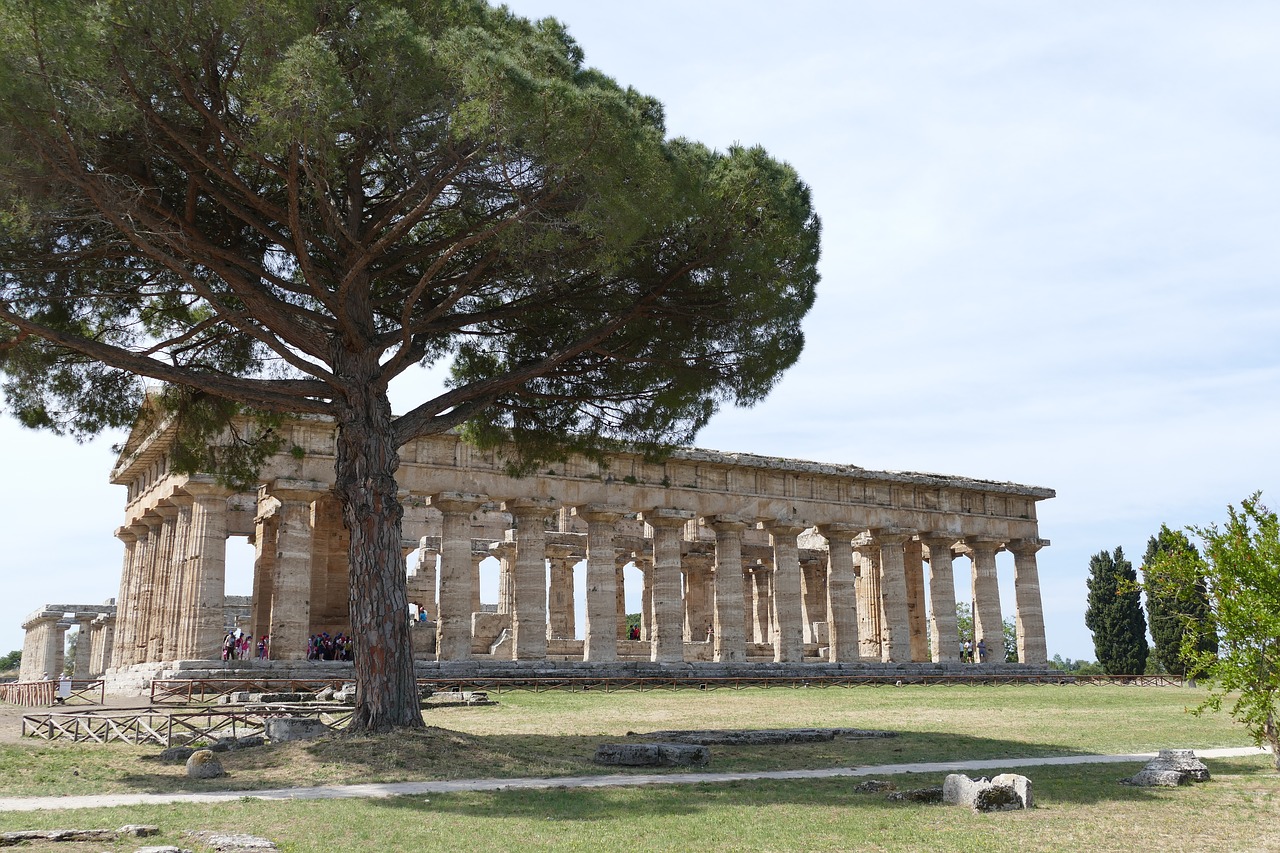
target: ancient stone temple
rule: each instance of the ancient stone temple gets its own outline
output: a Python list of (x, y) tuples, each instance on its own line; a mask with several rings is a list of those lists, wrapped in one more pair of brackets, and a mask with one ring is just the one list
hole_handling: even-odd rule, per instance
[[(415, 636), (416, 655), (433, 660), (727, 662), (944, 662), (958, 660), (954, 571), (968, 571), (976, 636), (997, 659), (1002, 649), (1002, 617), (996, 554), (1011, 551), (1018, 655), (1021, 663), (1044, 664), (1046, 651), (1036, 553), (1044, 545), (1037, 528), (1036, 502), (1055, 496), (1051, 489), (928, 474), (902, 473), (702, 450), (679, 450), (660, 463), (619, 452), (600, 462), (574, 457), (525, 478), (510, 477), (500, 452), (480, 452), (453, 434), (417, 439), (402, 448), (399, 472), (410, 600), (426, 611)], [(168, 469), (168, 431), (131, 435), (112, 474), (113, 482), (127, 487), (123, 570), (109, 661), (116, 669), (140, 663), (218, 657), (225, 630), (225, 556), (228, 536), (250, 537), (256, 553), (248, 633), (269, 636), (272, 660), (303, 659), (310, 635), (348, 630), (347, 539), (334, 493), (334, 424), (322, 418), (299, 418), (283, 424), (283, 449), (264, 466), (256, 493), (232, 493), (209, 476), (177, 474)], [(643, 576), (640, 635), (625, 628), (623, 568)], [(480, 605), (478, 565), (492, 556), (500, 563), (498, 605)], [(585, 573), (585, 602), (575, 602), (574, 572)]]

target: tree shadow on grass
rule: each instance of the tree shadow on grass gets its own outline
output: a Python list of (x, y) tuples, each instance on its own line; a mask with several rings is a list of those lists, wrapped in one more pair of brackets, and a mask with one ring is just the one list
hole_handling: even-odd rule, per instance
[[(704, 768), (629, 768), (597, 765), (592, 759), (600, 743), (645, 741), (644, 736), (618, 737), (599, 736), (475, 735), (433, 728), (423, 731), (377, 736), (333, 736), (317, 740), (239, 750), (219, 755), (230, 776), (215, 780), (191, 780), (181, 765), (152, 765), (155, 770), (126, 772), (116, 780), (128, 790), (154, 792), (252, 791), (270, 788), (412, 781), (710, 772), (746, 772), (872, 766), (979, 759), (992, 760), (1089, 754), (1061, 743), (1030, 743), (985, 736), (904, 731), (897, 737), (768, 746), (713, 746), (710, 764)], [(1121, 770), (1127, 765), (1106, 765), (1117, 779), (1138, 769)]]
[[(856, 787), (864, 778), (847, 777), (800, 780), (758, 780), (680, 785), (654, 785), (626, 788), (578, 788), (522, 789), (396, 797), (370, 804), (371, 808), (476, 818), (500, 814), (508, 818), (585, 822), (645, 817), (690, 816), (721, 808), (743, 807), (762, 808), (781, 805), (820, 809), (851, 808), (891, 811), (930, 809), (943, 806), (890, 801), (884, 793), (858, 793)], [(1143, 763), (1127, 763), (1010, 768), (1031, 778), (1038, 808), (1105, 803), (1172, 801), (1196, 795), (1194, 789), (1155, 789), (1122, 785), (1119, 780), (1135, 773)], [(1252, 783), (1280, 784), (1280, 779), (1263, 764), (1249, 759), (1210, 763), (1211, 771), (1242, 777)], [(945, 772), (877, 777), (891, 780), (900, 791), (943, 784)]]

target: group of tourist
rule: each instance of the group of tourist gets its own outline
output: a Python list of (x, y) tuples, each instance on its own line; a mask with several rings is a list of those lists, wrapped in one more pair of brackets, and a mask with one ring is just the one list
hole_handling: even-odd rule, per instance
[(307, 653), (307, 660), (346, 661), (353, 661), (354, 651), (354, 642), (352, 638), (341, 633), (331, 638), (326, 631), (318, 635), (313, 634), (308, 638)]
[(976, 646), (969, 640), (965, 640), (961, 645), (961, 661), (968, 663), (983, 663), (987, 662), (987, 651), (985, 639), (980, 639)]
[(260, 659), (264, 660), (269, 657), (269, 640), (268, 635), (262, 635), (255, 643), (253, 635), (244, 633), (239, 628), (226, 633), (222, 646), (221, 657), (223, 661), (238, 660)]

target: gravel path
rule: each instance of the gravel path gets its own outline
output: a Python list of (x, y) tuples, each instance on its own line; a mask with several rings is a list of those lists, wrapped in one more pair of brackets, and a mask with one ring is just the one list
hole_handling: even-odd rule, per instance
[[(699, 784), (764, 779), (807, 779), (878, 776), (911, 773), (929, 773), (998, 770), (1026, 767), (1076, 764), (1143, 762), (1155, 757), (1157, 752), (1134, 754), (1096, 755), (917, 763), (805, 770), (717, 773), (620, 774), (592, 776), (509, 779), (483, 779), (330, 786), (202, 793), (118, 794), (48, 797), (0, 797), (0, 812), (55, 810), (177, 803), (214, 803), (249, 798), (265, 800), (304, 800), (383, 797), (469, 791), (564, 788), (630, 787), (653, 784)], [(1198, 757), (1211, 759), (1269, 754), (1266, 750), (1254, 747), (1195, 750)]]

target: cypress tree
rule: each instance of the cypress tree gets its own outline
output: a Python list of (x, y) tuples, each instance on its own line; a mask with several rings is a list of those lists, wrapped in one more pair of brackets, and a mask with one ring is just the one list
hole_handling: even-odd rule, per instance
[[(1184, 654), (1184, 634), (1189, 630), (1197, 632), (1194, 647), (1198, 653), (1217, 654), (1218, 643), (1211, 616), (1202, 557), (1183, 531), (1175, 531), (1162, 524), (1159, 534), (1150, 538), (1142, 564), (1148, 616), (1155, 654), (1165, 671), (1171, 674), (1188, 675), (1187, 660)], [(1161, 559), (1174, 559), (1181, 565), (1195, 567), (1192, 572), (1173, 575), (1161, 563)]]
[(1149, 649), (1146, 637), (1146, 622), (1142, 611), (1136, 572), (1123, 553), (1122, 548), (1117, 547), (1113, 555), (1103, 551), (1091, 558), (1088, 585), (1088, 605), (1085, 616), (1086, 626), (1092, 631), (1098, 663), (1108, 675), (1144, 673)]

